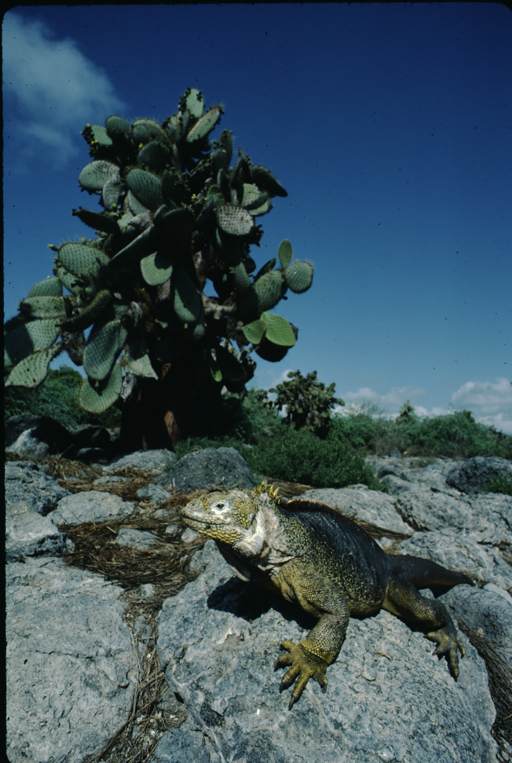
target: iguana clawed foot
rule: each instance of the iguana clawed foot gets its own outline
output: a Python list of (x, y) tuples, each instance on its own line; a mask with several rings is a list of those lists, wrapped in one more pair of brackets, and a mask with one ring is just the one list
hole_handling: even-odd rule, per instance
[(292, 692), (289, 706), (290, 710), (300, 697), (310, 677), (318, 682), (325, 693), (327, 685), (327, 679), (325, 674), (328, 664), (325, 660), (317, 656), (304, 647), (304, 641), (297, 645), (292, 640), (286, 640), (281, 643), (281, 648), (287, 650), (290, 654), (283, 654), (277, 660), (274, 667), (275, 671), (281, 667), (291, 666), (282, 679), (280, 686), (280, 692), (290, 687), (298, 676), (298, 680)]
[(441, 656), (446, 654), (451, 673), (456, 681), (459, 675), (458, 650), (464, 657), (465, 651), (463, 645), (454, 628), (446, 625), (444, 628), (425, 634), (426, 638), (438, 644), (433, 654)]

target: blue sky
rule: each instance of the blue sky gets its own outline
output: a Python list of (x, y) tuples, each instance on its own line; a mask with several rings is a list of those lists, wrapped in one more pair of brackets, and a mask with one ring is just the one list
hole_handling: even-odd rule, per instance
[(282, 301), (275, 310), (299, 327), (299, 340), (281, 363), (259, 361), (253, 386), (270, 388), (290, 370), (317, 371), (320, 381), (336, 384), (336, 394), (350, 404), (365, 400), (396, 414), (407, 398), (423, 416), (468, 408), (480, 419), (512, 434), (512, 262), (512, 13), (506, 6), (492, 3), (338, 4), (309, 3), (236, 5), (19, 6), (3, 18), (4, 134), (4, 242), (5, 316), (11, 317), (33, 284), (50, 274), (54, 256), (48, 247), (91, 233), (70, 211), (74, 206), (96, 207), (95, 199), (79, 192), (78, 171), (91, 159), (80, 131), (86, 123), (101, 124), (113, 112), (131, 119), (147, 116), (160, 121), (173, 112), (188, 85), (202, 90), (208, 106), (221, 102), (226, 110), (219, 129), (229, 129), (254, 163), (266, 165), (287, 189), (288, 198), (275, 198), (273, 211), (259, 219), (265, 231), (260, 248), (251, 251), (259, 266), (276, 254), (280, 241), (290, 238), (295, 258), (311, 260), (316, 271), (311, 291)]

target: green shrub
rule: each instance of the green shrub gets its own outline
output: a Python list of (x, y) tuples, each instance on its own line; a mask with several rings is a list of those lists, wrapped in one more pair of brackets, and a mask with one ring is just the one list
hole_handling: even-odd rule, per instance
[(100, 416), (96, 416), (92, 419), (78, 407), (77, 394), (83, 379), (79, 372), (70, 367), (64, 367), (57, 369), (50, 369), (44, 382), (34, 390), (21, 387), (9, 387), (5, 389), (4, 398), (4, 419), (17, 415), (31, 414), (41, 416), (48, 416), (58, 421), (66, 427), (74, 427), (91, 423), (95, 425), (116, 426), (120, 420), (120, 412), (116, 409), (107, 410)]
[(485, 492), (499, 493), (505, 495), (512, 496), (512, 477), (497, 477), (489, 480), (489, 482), (481, 489)]
[(396, 447), (403, 453), (414, 456), (437, 456), (442, 455), (451, 457), (496, 456), (512, 459), (512, 437), (497, 432), (492, 428), (476, 422), (469, 412), (465, 411), (429, 418), (418, 419), (411, 417), (407, 420), (403, 417), (398, 420), (385, 418), (381, 412), (370, 411), (346, 416), (335, 415), (332, 419), (330, 433), (349, 443), (352, 448), (364, 448), (370, 452), (382, 455), (389, 453), (392, 448)]

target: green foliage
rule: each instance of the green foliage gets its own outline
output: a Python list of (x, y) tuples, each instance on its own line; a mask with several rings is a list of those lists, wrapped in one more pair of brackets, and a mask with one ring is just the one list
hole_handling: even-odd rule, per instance
[(335, 405), (345, 405), (342, 399), (334, 397), (335, 384), (333, 382), (327, 389), (323, 383), (317, 381), (317, 372), (313, 371), (305, 377), (298, 371), (288, 373), (288, 379), (269, 391), (278, 395), (273, 405), (275, 409), (286, 413), (285, 422), (295, 430), (304, 429), (312, 432), (323, 438), (327, 433), (332, 409)]
[(371, 489), (382, 490), (385, 488), (375, 476), (373, 470), (365, 461), (364, 452), (355, 452), (345, 443), (336, 438), (321, 439), (312, 432), (304, 429), (297, 431), (284, 426), (281, 432), (274, 434), (272, 438), (263, 439), (254, 447), (242, 454), (254, 471), (265, 476), (310, 485), (314, 487), (326, 487), (339, 488), (354, 484), (367, 484)]
[[(78, 391), (84, 379), (79, 372), (69, 367), (63, 367), (55, 370), (50, 369), (44, 382), (36, 390), (31, 390), (20, 387), (10, 387), (5, 390), (4, 405), (4, 419), (17, 415), (32, 414), (42, 416), (48, 416), (55, 419), (65, 426), (72, 428), (90, 423), (90, 417), (78, 407), (77, 398)], [(94, 420), (95, 425), (114, 426), (119, 423), (120, 413), (114, 409)]]
[(512, 496), (512, 477), (497, 477), (489, 480), (489, 481), (486, 485), (482, 487), (482, 491), (487, 492), (498, 493), (510, 496)]
[(408, 399), (401, 407), (399, 415), (396, 420), (399, 424), (401, 423), (414, 421), (419, 419), (414, 413), (414, 406), (411, 406)]
[[(20, 307), (20, 315), (6, 324), (6, 367), (11, 371), (6, 384), (35, 387), (45, 379), (51, 360), (65, 350), (75, 364), (84, 366), (88, 378), (80, 387), (79, 403), (84, 411), (100, 414), (119, 399), (127, 373), (140, 379), (162, 379), (167, 368), (181, 358), (219, 387), (239, 392), (254, 374), (253, 351), (269, 361), (280, 360), (295, 343), (298, 330), (281, 317), (268, 312), (290, 291), (301, 294), (312, 286), (313, 268), (308, 262), (293, 261), (290, 241), (284, 240), (277, 256), (256, 272), (256, 264), (249, 253), (252, 244), (259, 245), (263, 231), (256, 219), (272, 209), (272, 198), (287, 196), (285, 189), (267, 168), (253, 164), (240, 148), (232, 167), (232, 134), (225, 129), (215, 143), (208, 138), (221, 119), (223, 108), (216, 105), (207, 110), (201, 92), (190, 87), (179, 101), (178, 112), (159, 123), (151, 119), (136, 119), (131, 125), (120, 116), (110, 115), (103, 125), (87, 125), (82, 132), (92, 159), (79, 173), (80, 188), (98, 200), (99, 210), (73, 209), (73, 214), (95, 231), (94, 238), (65, 243), (55, 249), (54, 278), (36, 284)], [(207, 382), (196, 378), (197, 390)], [(92, 327), (86, 340), (82, 332)]]
[(381, 455), (388, 454), (393, 447), (398, 448), (402, 453), (413, 456), (435, 456), (442, 455), (450, 457), (497, 456), (512, 459), (512, 437), (497, 432), (491, 427), (476, 423), (473, 417), (466, 412), (456, 412), (442, 416), (420, 419), (416, 417), (409, 420), (392, 420), (379, 413), (370, 411), (347, 416), (335, 415), (331, 421), (330, 431), (356, 448), (364, 448), (371, 452)]

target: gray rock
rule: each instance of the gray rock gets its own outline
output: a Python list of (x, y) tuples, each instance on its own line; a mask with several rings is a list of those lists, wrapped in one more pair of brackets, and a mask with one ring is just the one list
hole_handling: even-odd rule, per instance
[(384, 536), (387, 531), (409, 535), (413, 532), (412, 527), (402, 520), (395, 507), (396, 497), (380, 492), (369, 490), (366, 486), (356, 489), (345, 488), (341, 489), (315, 489), (309, 490), (302, 494), (299, 498), (320, 502), (339, 510), (347, 516), (373, 524), (383, 529)]
[(156, 504), (162, 503), (168, 500), (171, 496), (171, 494), (159, 485), (150, 484), (142, 488), (137, 491), (137, 498), (146, 500)]
[(128, 717), (134, 686), (130, 671), (136, 663), (131, 641), (131, 632), (123, 620), (123, 606), (118, 599), (123, 590), (108, 583), (100, 576), (66, 566), (61, 560), (30, 559), (24, 564), (14, 563), (7, 566), (6, 578), (7, 692), (7, 756), (11, 763), (81, 763), (86, 755), (98, 752)]
[(118, 534), (115, 542), (122, 546), (129, 546), (140, 550), (148, 548), (161, 541), (158, 537), (149, 532), (128, 528), (121, 528)]
[(43, 467), (29, 461), (19, 461), (17, 462), (6, 462), (5, 467), (5, 498), (6, 504), (24, 502), (31, 508), (40, 513), (46, 513), (55, 507), (59, 500), (71, 494), (57, 482), (45, 473)]
[(495, 545), (499, 544), (504, 540), (510, 542), (512, 517), (512, 497), (498, 494), (482, 494), (478, 496), (456, 496), (438, 492), (426, 487), (415, 486), (397, 496), (395, 505), (402, 518), (418, 530), (437, 530), (446, 527), (466, 533), (470, 533), (477, 542)]
[(451, 470), (446, 477), (446, 482), (451, 486), (456, 488), (462, 492), (469, 493), (478, 492), (491, 478), (502, 477), (512, 478), (512, 463), (503, 458), (495, 457), (474, 457), (466, 460), (462, 465)]
[(23, 414), (9, 417), (4, 423), (4, 443), (6, 448), (14, 443), (21, 433), (36, 426), (40, 420), (40, 416), (33, 414)]
[(93, 483), (94, 485), (113, 484), (124, 483), (129, 482), (129, 479), (130, 478), (116, 475), (107, 475), (96, 479)]
[(134, 508), (131, 503), (123, 501), (119, 496), (99, 491), (89, 491), (67, 496), (60, 500), (57, 507), (51, 514), (52, 521), (57, 525), (78, 525), (84, 522), (99, 521), (104, 521), (114, 517), (120, 517), (125, 516), (133, 512)]
[(189, 453), (177, 462), (170, 472), (157, 478), (155, 482), (169, 490), (173, 489), (183, 492), (189, 492), (201, 488), (207, 488), (216, 486), (231, 487), (239, 487), (243, 489), (252, 489), (255, 483), (255, 479), (252, 471), (243, 457), (233, 448), (222, 447), (217, 449), (209, 448)]
[(111, 473), (124, 468), (133, 468), (143, 470), (155, 474), (163, 474), (170, 469), (177, 459), (176, 453), (163, 449), (154, 449), (156, 450), (139, 451), (123, 456), (119, 456), (110, 461), (108, 465), (103, 468), (106, 473)]
[(208, 542), (199, 558), (202, 563), (211, 558), (204, 573), (177, 595), (165, 602), (159, 617), (158, 651), (169, 685), (188, 713), (185, 724), (166, 733), (157, 747), (152, 761), (166, 763), (219, 763), (230, 759), (256, 763), (266, 760), (276, 763), (373, 763), (377, 761), (413, 761), (417, 763), (495, 763), (497, 747), (490, 733), (495, 714), (487, 685), (486, 666), (463, 636), (466, 650), (458, 683), (451, 678), (445, 662), (432, 655), (432, 643), (387, 612), (362, 620), (351, 619), (342, 653), (328, 671), (329, 687), (324, 695), (317, 684), (310, 681), (300, 701), (288, 712), (289, 690), (279, 694), (280, 676), (272, 670), (284, 637), (299, 641), (311, 624), (301, 611), (242, 582), (233, 580), (231, 571)]
[(24, 502), (10, 503), (6, 506), (6, 521), (5, 526), (6, 544), (6, 562), (20, 561), (31, 556), (57, 556), (73, 549), (74, 545), (52, 522), (48, 517), (43, 517)]
[(15, 453), (22, 456), (39, 460), (45, 460), (49, 458), (51, 454), (51, 447), (46, 443), (41, 441), (34, 436), (35, 428), (31, 428), (22, 432), (18, 437), (15, 442), (6, 448), (6, 452), (11, 453)]
[(481, 631), (486, 641), (497, 653), (506, 664), (512, 669), (512, 597), (505, 591), (491, 584), (484, 589), (473, 588), (466, 586), (459, 586), (440, 597), (455, 617), (463, 621), (471, 628), (476, 631)]
[[(446, 528), (441, 530), (414, 533), (412, 537), (401, 542), (399, 548), (400, 553), (407, 554), (430, 559), (452, 570), (462, 572), (470, 576), (480, 585), (492, 583), (502, 588), (512, 590), (512, 569), (501, 556), (498, 549), (478, 543), (472, 536)], [(460, 586), (455, 589), (460, 591)]]

